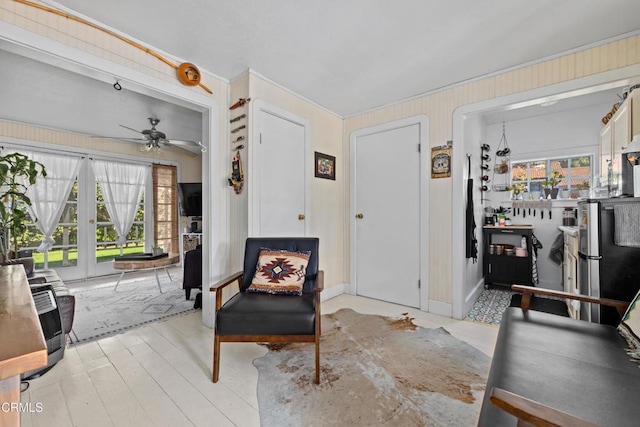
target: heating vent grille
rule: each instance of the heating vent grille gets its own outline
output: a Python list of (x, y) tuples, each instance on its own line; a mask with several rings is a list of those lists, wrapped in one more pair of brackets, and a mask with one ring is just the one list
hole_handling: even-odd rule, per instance
[(36, 308), (37, 312), (39, 315), (53, 310), (57, 307), (53, 293), (51, 290), (47, 290), (34, 293), (33, 298)]

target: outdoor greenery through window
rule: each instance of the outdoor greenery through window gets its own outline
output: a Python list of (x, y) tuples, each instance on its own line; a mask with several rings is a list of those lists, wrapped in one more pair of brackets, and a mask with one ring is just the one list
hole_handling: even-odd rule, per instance
[[(78, 266), (78, 184), (77, 179), (72, 187), (64, 209), (53, 236), (55, 242), (52, 248), (44, 253), (35, 251), (43, 240), (43, 236), (34, 223), (28, 224), (27, 229), (21, 240), (23, 250), (31, 253), (35, 260), (36, 268), (44, 268), (46, 259), (46, 267), (51, 268)], [(96, 185), (96, 263), (108, 262), (120, 255), (120, 249), (116, 243), (117, 237), (114, 225), (106, 209), (99, 185)], [(139, 204), (134, 223), (127, 236), (127, 240), (123, 248), (123, 254), (144, 253), (145, 236), (144, 217), (144, 194)]]
[(27, 230), (22, 237), (22, 249), (32, 252), (37, 268), (44, 268), (46, 258), (49, 268), (56, 267), (77, 266), (78, 246), (78, 182), (76, 181), (72, 187), (64, 209), (58, 224), (52, 237), (55, 242), (50, 250), (44, 253), (35, 251), (42, 242), (44, 237), (35, 224), (36, 223), (27, 224)]
[[(117, 234), (116, 229), (107, 210), (102, 194), (100, 185), (96, 183), (96, 262), (111, 262), (116, 256), (120, 256), (120, 249), (116, 242), (117, 240)], [(124, 254), (139, 253), (144, 253), (144, 193), (139, 203), (133, 224), (127, 235), (126, 243), (122, 247)]]
[(512, 162), (512, 185), (521, 184), (528, 192), (537, 191), (543, 191), (543, 181), (554, 171), (559, 172), (562, 176), (559, 183), (556, 187), (562, 190), (576, 190), (581, 188), (585, 184), (591, 184), (593, 168), (593, 161), (592, 156), (578, 156), (561, 158), (520, 162)]

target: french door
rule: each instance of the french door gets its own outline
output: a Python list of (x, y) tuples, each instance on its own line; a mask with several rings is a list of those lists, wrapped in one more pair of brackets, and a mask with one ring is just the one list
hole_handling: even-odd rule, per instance
[[(113, 223), (106, 209), (100, 188), (97, 184), (88, 158), (83, 158), (81, 162), (76, 181), (73, 185), (53, 238), (55, 242), (53, 246), (48, 252), (42, 253), (35, 251), (43, 238), (34, 223), (29, 226), (28, 237), (23, 248), (33, 251), (37, 268), (54, 268), (63, 280), (71, 280), (113, 273), (112, 262), (114, 257), (120, 255), (121, 250), (116, 244), (117, 237)], [(153, 214), (152, 201), (152, 182), (148, 178), (143, 197), (138, 207), (135, 221), (127, 236), (127, 240), (122, 249), (123, 253), (142, 253), (153, 244), (153, 232), (145, 233), (145, 230), (152, 230)]]

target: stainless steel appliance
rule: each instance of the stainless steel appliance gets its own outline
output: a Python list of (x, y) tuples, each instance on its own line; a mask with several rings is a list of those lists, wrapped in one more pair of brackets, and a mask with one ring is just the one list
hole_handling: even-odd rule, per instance
[[(580, 293), (596, 297), (630, 301), (635, 295), (640, 287), (640, 248), (616, 245), (614, 241), (614, 235), (616, 223), (614, 216), (615, 205), (624, 204), (640, 204), (640, 198), (612, 198), (608, 199), (588, 199), (578, 203), (579, 235), (579, 265)], [(580, 313), (581, 319), (597, 323), (602, 323), (615, 326), (620, 322), (620, 316), (613, 307), (604, 307), (594, 304), (582, 303)], [(617, 230), (623, 233), (627, 230)], [(640, 222), (640, 217), (636, 220)]]
[(634, 192), (638, 191), (634, 187), (634, 166), (637, 165), (640, 159), (640, 152), (630, 152), (621, 154), (621, 158), (620, 161), (621, 165), (622, 195), (634, 197)]

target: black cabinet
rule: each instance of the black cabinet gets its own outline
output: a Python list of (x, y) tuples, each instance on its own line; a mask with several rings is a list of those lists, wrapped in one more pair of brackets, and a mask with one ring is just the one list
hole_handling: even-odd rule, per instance
[[(494, 285), (506, 286), (509, 287), (514, 284), (528, 285), (533, 286), (532, 259), (532, 242), (533, 226), (508, 226), (504, 227), (490, 226), (483, 226), (483, 271), (485, 279), (485, 288)], [(527, 257), (518, 257), (514, 255), (498, 254), (497, 253), (491, 254), (489, 250), (491, 243), (497, 244), (501, 243), (512, 244), (517, 247), (521, 245), (522, 236), (526, 238)]]

